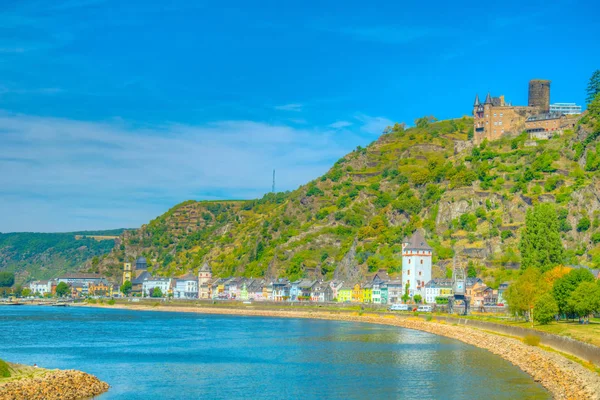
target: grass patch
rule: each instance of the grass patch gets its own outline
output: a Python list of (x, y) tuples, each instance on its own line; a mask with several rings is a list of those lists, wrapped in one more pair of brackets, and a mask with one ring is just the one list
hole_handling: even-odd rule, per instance
[(526, 335), (523, 339), (523, 342), (528, 345), (533, 346), (538, 346), (540, 342), (540, 337), (536, 335), (528, 334), (530, 335)]
[(7, 378), (11, 376), (10, 370), (8, 364), (4, 361), (0, 359), (0, 377)]

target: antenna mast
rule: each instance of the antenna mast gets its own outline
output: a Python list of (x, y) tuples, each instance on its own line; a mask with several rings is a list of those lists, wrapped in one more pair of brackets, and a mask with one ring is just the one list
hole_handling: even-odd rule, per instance
[(275, 169), (273, 169), (273, 175), (272, 188), (272, 192), (275, 193)]

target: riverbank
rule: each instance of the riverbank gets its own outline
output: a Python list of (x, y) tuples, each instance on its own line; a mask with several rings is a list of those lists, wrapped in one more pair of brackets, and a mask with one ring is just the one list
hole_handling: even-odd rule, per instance
[(108, 384), (89, 374), (74, 370), (52, 370), (16, 364), (8, 363), (11, 377), (0, 378), (0, 400), (73, 400), (88, 399), (106, 392), (109, 388)]
[(520, 340), (467, 326), (447, 323), (433, 319), (429, 321), (410, 317), (399, 317), (395, 315), (381, 315), (370, 313), (343, 313), (330, 311), (302, 310), (266, 310), (243, 308), (233, 308), (202, 306), (178, 306), (122, 304), (111, 305), (77, 305), (85, 307), (119, 308), (143, 311), (170, 312), (187, 312), (207, 314), (222, 314), (242, 316), (254, 316), (288, 318), (303, 318), (346, 321), (389, 325), (418, 330), (455, 339), (487, 350), (507, 360), (531, 376), (542, 385), (557, 399), (600, 399), (600, 375), (555, 352), (545, 350), (539, 347), (527, 345)]

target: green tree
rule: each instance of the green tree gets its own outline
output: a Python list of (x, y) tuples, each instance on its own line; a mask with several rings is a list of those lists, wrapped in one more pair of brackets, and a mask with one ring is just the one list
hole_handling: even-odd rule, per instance
[(542, 280), (540, 271), (536, 268), (529, 268), (524, 271), (514, 283), (510, 285), (505, 295), (506, 301), (511, 311), (525, 316), (528, 321), (530, 317), (530, 311), (540, 296), (545, 292), (547, 288), (544, 281)]
[(475, 278), (477, 276), (477, 272), (473, 262), (471, 261), (469, 261), (467, 269), (467, 277), (471, 278)]
[(401, 298), (404, 303), (407, 303), (410, 298), (409, 292), (409, 288), (410, 284), (408, 281), (405, 286), (405, 290), (403, 295)]
[(63, 297), (69, 295), (71, 292), (71, 290), (67, 283), (63, 282), (59, 282), (56, 288), (56, 292), (55, 292), (58, 297)]
[(576, 289), (582, 282), (594, 282), (595, 279), (592, 273), (588, 270), (584, 268), (577, 268), (579, 269), (574, 269), (562, 277), (556, 280), (552, 288), (552, 294), (555, 299), (561, 314), (568, 314), (574, 312), (569, 300)]
[(156, 298), (164, 297), (163, 296), (163, 294), (160, 288), (158, 287), (156, 287), (152, 290), (151, 297)]
[(14, 284), (15, 278), (15, 274), (11, 272), (0, 272), (0, 287), (10, 287)]
[(24, 297), (29, 297), (33, 295), (32, 291), (28, 288), (24, 288), (22, 291), (21, 296)]
[(560, 237), (557, 214), (553, 205), (549, 203), (541, 203), (527, 210), (525, 225), (522, 232), (520, 245), (521, 257), (521, 265), (523, 269), (534, 267), (538, 268), (544, 272), (562, 263), (564, 251)]
[(414, 303), (420, 304), (422, 300), (422, 296), (420, 294), (416, 294), (413, 298), (413, 300), (416, 302)]
[(591, 224), (591, 223), (590, 219), (586, 216), (583, 216), (579, 221), (577, 225), (577, 231), (580, 232), (584, 232), (588, 230)]
[(600, 93), (600, 70), (596, 70), (591, 77), (586, 91), (587, 95), (586, 102), (588, 104), (592, 103), (598, 93)]
[(576, 314), (581, 318), (587, 318), (589, 322), (589, 315), (600, 310), (600, 286), (592, 282), (582, 282), (573, 292), (571, 297), (569, 300), (569, 305)]
[(558, 307), (555, 300), (551, 294), (547, 292), (539, 297), (535, 303), (534, 310), (534, 320), (540, 324), (545, 325), (552, 321), (558, 312)]
[(132, 283), (128, 280), (121, 285), (120, 290), (125, 296), (129, 295), (132, 289)]

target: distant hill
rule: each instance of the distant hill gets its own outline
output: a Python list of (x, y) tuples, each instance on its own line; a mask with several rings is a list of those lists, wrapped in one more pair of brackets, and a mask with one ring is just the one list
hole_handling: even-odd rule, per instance
[(102, 231), (87, 231), (64, 233), (0, 233), (0, 270), (16, 272), (18, 283), (34, 279), (45, 279), (55, 277), (66, 272), (78, 270), (87, 265), (88, 269), (97, 266), (101, 258), (111, 251), (125, 229), (117, 229)]
[(99, 270), (117, 277), (124, 261), (145, 255), (154, 274), (172, 275), (196, 270), (206, 259), (217, 276), (237, 275), (298, 278), (305, 276), (358, 280), (382, 267), (394, 275), (401, 271), (401, 239), (418, 228), (424, 229), (430, 243), (435, 249), (435, 276), (445, 276), (455, 251), (463, 262), (472, 261), (481, 275), (492, 287), (509, 278), (519, 268), (520, 258), (518, 243), (527, 209), (537, 202), (552, 202), (558, 206), (563, 243), (567, 249), (565, 263), (600, 264), (600, 164), (599, 125), (597, 116), (586, 114), (574, 129), (549, 140), (530, 141), (526, 134), (475, 146), (469, 139), (472, 134), (472, 119), (468, 117), (436, 122), (424, 118), (419, 120), (416, 127), (407, 129), (398, 123), (366, 148), (359, 147), (335, 163), (328, 173), (292, 192), (268, 194), (259, 200), (210, 202), (185, 201), (136, 231), (127, 231), (122, 236), (122, 243), (100, 262)]

